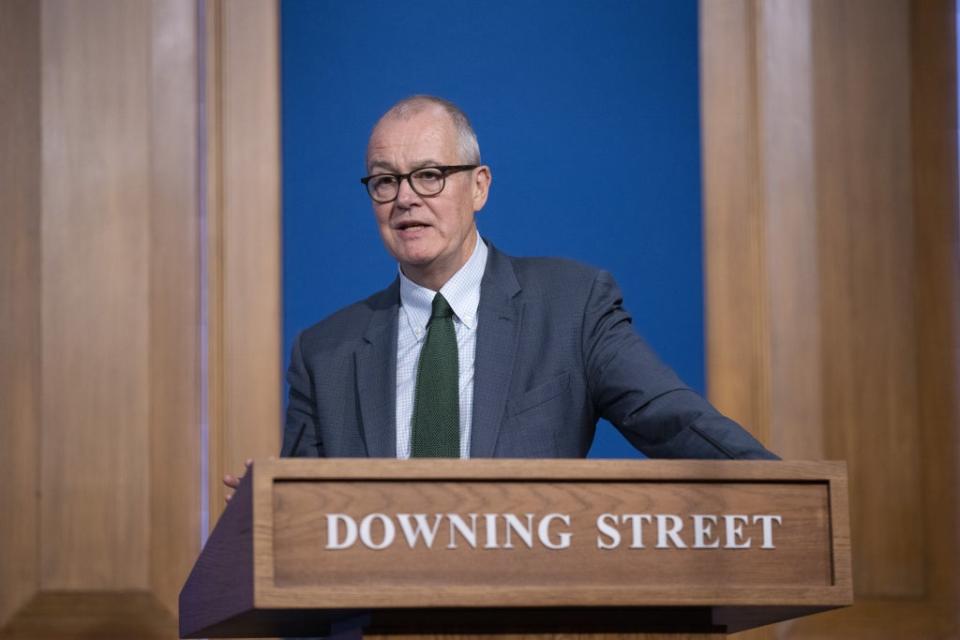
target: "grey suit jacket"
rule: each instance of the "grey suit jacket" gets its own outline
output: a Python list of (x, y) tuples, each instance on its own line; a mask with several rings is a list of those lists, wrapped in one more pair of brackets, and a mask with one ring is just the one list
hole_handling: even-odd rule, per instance
[[(474, 377), (474, 409), (470, 457), (552, 458), (585, 456), (591, 445), (597, 420), (604, 417), (616, 426), (635, 447), (653, 458), (776, 458), (740, 426), (719, 414), (709, 403), (688, 388), (657, 357), (633, 329), (631, 317), (622, 307), (620, 291), (610, 274), (566, 259), (508, 257), (489, 244), (489, 255), (481, 286)], [(294, 344), (287, 378), (290, 388), (283, 448), (284, 456), (395, 457), (396, 359), (399, 299), (399, 279), (392, 286), (342, 310), (299, 334)]]

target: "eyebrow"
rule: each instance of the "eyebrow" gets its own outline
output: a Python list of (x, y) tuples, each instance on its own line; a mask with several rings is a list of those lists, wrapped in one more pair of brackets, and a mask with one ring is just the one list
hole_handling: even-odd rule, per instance
[[(370, 166), (371, 176), (375, 170), (380, 169), (384, 171), (392, 173), (397, 172), (396, 168), (388, 162), (382, 161), (374, 161)], [(427, 167), (438, 166), (444, 166), (441, 162), (429, 158), (412, 164), (410, 172)]]

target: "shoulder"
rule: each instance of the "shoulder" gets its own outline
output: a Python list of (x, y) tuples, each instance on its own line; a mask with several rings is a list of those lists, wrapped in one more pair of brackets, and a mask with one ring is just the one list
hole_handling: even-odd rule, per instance
[(590, 283), (597, 278), (602, 271), (594, 266), (570, 259), (553, 257), (520, 257), (511, 259), (520, 284), (528, 284), (535, 285), (568, 284), (580, 282)]
[(498, 258), (508, 262), (520, 288), (526, 295), (566, 296), (588, 295), (598, 281), (612, 280), (610, 274), (594, 266), (571, 259), (555, 257), (514, 257), (498, 252)]
[(298, 337), (299, 347), (305, 351), (327, 350), (332, 347), (342, 347), (363, 339), (375, 317), (396, 312), (399, 296), (397, 285), (394, 283), (389, 287), (337, 311), (302, 331)]

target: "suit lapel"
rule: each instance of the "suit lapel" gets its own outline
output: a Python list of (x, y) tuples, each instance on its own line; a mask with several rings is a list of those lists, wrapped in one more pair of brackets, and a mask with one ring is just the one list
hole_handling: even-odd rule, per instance
[(396, 359), (399, 297), (399, 280), (395, 280), (391, 286), (373, 299), (374, 310), (362, 344), (356, 353), (356, 382), (361, 415), (361, 428), (369, 457), (396, 458)]
[(477, 342), (474, 369), (474, 401), (470, 457), (475, 458), (493, 457), (509, 391), (522, 317), (522, 306), (516, 296), (521, 290), (509, 259), (489, 244), (488, 262), (481, 285), (481, 297), (478, 312)]

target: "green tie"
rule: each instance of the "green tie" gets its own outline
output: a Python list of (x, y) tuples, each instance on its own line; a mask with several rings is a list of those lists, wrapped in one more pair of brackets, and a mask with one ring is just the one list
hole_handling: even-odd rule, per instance
[(412, 426), (412, 457), (459, 457), (459, 374), (457, 341), (452, 318), (453, 311), (442, 295), (437, 293), (432, 304), (432, 313), (425, 342), (420, 353)]

